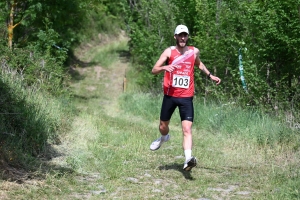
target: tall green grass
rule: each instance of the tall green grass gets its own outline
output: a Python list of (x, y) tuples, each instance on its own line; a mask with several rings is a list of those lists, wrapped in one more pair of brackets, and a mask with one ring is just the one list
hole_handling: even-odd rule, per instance
[[(254, 108), (243, 109), (237, 105), (233, 103), (215, 104), (217, 103), (205, 103), (199, 99), (195, 98), (194, 101), (195, 116), (193, 125), (195, 129), (208, 131), (217, 135), (219, 134), (230, 137), (236, 137), (260, 146), (270, 146), (278, 144), (281, 145), (289, 144), (289, 145), (293, 144), (295, 148), (298, 144), (299, 140), (295, 140), (295, 138), (299, 138), (297, 129), (293, 129), (289, 128), (288, 124), (278, 118), (270, 116)], [(162, 101), (162, 95), (158, 96), (148, 93), (129, 93), (123, 95), (121, 101), (123, 108), (128, 112), (130, 112), (135, 115), (142, 116), (150, 120), (158, 119)], [(178, 109), (175, 110), (173, 118), (176, 118), (175, 123), (181, 122), (180, 121), (178, 113)], [(171, 122), (174, 121), (172, 118)]]
[(22, 76), (12, 70), (3, 67), (0, 72), (0, 100), (1, 104), (0, 109), (0, 132), (1, 144), (0, 148), (1, 160), (13, 165), (25, 167), (29, 167), (34, 158), (35, 157), (43, 155), (47, 149), (47, 144), (59, 141), (59, 134), (68, 127), (69, 122), (66, 106), (67, 108), (67, 100), (62, 101), (51, 96), (39, 89), (38, 85), (34, 85), (26, 88), (24, 86)]

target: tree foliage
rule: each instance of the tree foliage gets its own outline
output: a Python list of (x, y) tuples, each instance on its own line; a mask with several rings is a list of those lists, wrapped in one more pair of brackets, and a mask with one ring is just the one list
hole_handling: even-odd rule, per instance
[[(2, 52), (1, 59), (12, 68), (22, 73), (27, 86), (37, 82), (43, 82), (42, 87), (45, 87), (49, 91), (57, 90), (59, 83), (62, 87), (64, 81), (67, 76), (67, 68), (64, 64), (71, 53), (71, 48), (87, 37), (92, 37), (100, 32), (110, 31), (113, 23), (113, 19), (119, 20), (122, 8), (120, 2), (111, 3), (104, 0), (89, 0), (79, 1), (55, 0), (51, 1), (43, 0), (8, 0), (0, 2), (0, 33), (2, 36), (0, 48)], [(111, 20), (110, 23), (102, 20)], [(58, 86), (52, 83), (58, 82)], [(51, 80), (47, 79), (51, 76)]]
[(120, 2), (111, 2), (103, 0), (76, 0), (72, 1), (62, 0), (5, 0), (0, 2), (0, 126), (0, 168), (4, 162), (11, 164), (22, 164), (26, 166), (33, 157), (42, 155), (49, 140), (54, 141), (61, 130), (66, 128), (66, 114), (61, 116), (60, 99), (65, 105), (68, 101), (68, 91), (66, 85), (69, 79), (67, 60), (72, 55), (72, 48), (87, 38), (95, 37), (100, 32), (113, 32), (115, 28), (121, 26), (120, 20), (122, 8)]
[[(272, 0), (268, 1), (255, 0), (251, 1), (221, 0), (212, 1), (206, 0), (190, 0), (184, 1), (172, 0), (160, 0), (148, 2), (140, 1), (135, 1), (131, 7), (129, 27), (130, 25), (131, 50), (134, 60), (141, 72), (142, 84), (152, 89), (153, 83), (158, 81), (156, 77), (152, 77), (148, 74), (162, 50), (172, 44), (173, 31), (177, 24), (186, 24), (191, 31), (189, 44), (199, 47), (201, 54), (200, 58), (211, 71), (223, 80), (222, 86), (211, 90), (212, 84), (207, 84), (206, 77), (196, 74), (196, 81), (198, 94), (218, 98), (241, 100), (244, 104), (257, 105), (263, 105), (270, 108), (288, 108), (291, 102), (293, 106), (297, 106), (300, 76), (299, 67), (299, 60), (300, 24), (300, 1), (289, 0), (285, 1)], [(243, 91), (239, 73), (238, 58), (239, 49), (243, 55), (244, 71), (249, 93)], [(164, 38), (166, 42), (161, 42), (161, 38)], [(211, 93), (217, 89), (218, 93)]]

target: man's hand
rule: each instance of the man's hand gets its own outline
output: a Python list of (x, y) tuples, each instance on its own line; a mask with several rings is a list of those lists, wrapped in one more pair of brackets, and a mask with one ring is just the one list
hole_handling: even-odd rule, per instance
[(221, 83), (221, 79), (215, 76), (211, 75), (210, 74), (210, 78), (217, 83), (215, 84), (218, 85)]
[(167, 65), (163, 67), (164, 70), (170, 72), (171, 73), (179, 67), (175, 65), (170, 64), (172, 65)]

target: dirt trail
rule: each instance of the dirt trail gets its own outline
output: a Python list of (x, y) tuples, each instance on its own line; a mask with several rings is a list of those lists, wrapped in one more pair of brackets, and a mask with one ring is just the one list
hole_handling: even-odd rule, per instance
[[(118, 98), (123, 92), (123, 83), (126, 70), (128, 67), (128, 62), (125, 57), (121, 57), (113, 63), (113, 65), (107, 69), (97, 64), (87, 66), (91, 59), (87, 58), (84, 58), (85, 54), (91, 49), (102, 48), (106, 45), (109, 45), (108, 41), (102, 36), (103, 41), (95, 46), (87, 44), (83, 47), (79, 48), (75, 52), (77, 58), (75, 63), (70, 68), (70, 72), (74, 75), (76, 74), (91, 83), (89, 86), (89, 84), (85, 85), (85, 90), (81, 93), (91, 94), (96, 92), (99, 88), (101, 83), (101, 89), (105, 94), (105, 99), (101, 99), (101, 107), (105, 109), (106, 114), (113, 117), (118, 114), (119, 109), (118, 104)], [(87, 146), (86, 142), (92, 138), (94, 134), (88, 134), (81, 133), (82, 126), (94, 126), (91, 124), (87, 124), (89, 119), (83, 119), (82, 116), (75, 116), (72, 127), (76, 132), (74, 131), (73, 135), (67, 135), (62, 139), (62, 143), (58, 145), (52, 145), (49, 154), (52, 159), (44, 162), (48, 166), (56, 166), (59, 168), (67, 167), (69, 165), (66, 161), (66, 158), (70, 155), (85, 149)], [(44, 187), (46, 185), (46, 180), (39, 176), (45, 176), (39, 172), (28, 172), (24, 170), (10, 167), (6, 167), (6, 170), (2, 173), (7, 173), (10, 177), (7, 181), (0, 182), (0, 199), (10, 199), (9, 194), (10, 191), (33, 187)], [(78, 180), (81, 180), (85, 182), (95, 182), (94, 179), (99, 175), (95, 174), (91, 174), (83, 177), (78, 177)], [(101, 193), (103, 189), (98, 191), (94, 191), (86, 196), (81, 196), (74, 193), (74, 198), (86, 199), (94, 193)], [(128, 40), (124, 35), (120, 35), (119, 38), (115, 38), (112, 42)], [(76, 91), (78, 85), (72, 84)]]
[[(109, 68), (102, 67), (101, 65), (97, 65), (97, 63), (93, 66), (86, 67), (82, 68), (82, 67), (73, 68), (73, 70), (77, 71), (80, 75), (85, 76), (85, 79), (90, 80), (91, 84), (92, 85), (86, 86), (86, 93), (91, 93), (100, 88), (96, 88), (101, 86), (101, 90), (105, 95), (106, 99), (104, 101), (101, 97), (102, 104), (105, 109), (107, 115), (114, 116), (118, 111), (118, 107), (117, 100), (119, 96), (123, 93), (124, 89), (124, 80), (126, 71), (128, 67), (129, 62), (128, 58), (120, 53), (119, 58), (113, 62)], [(84, 54), (89, 51), (103, 48), (110, 45), (111, 43), (126, 42), (129, 40), (124, 34), (126, 33), (122, 33), (119, 37), (112, 40), (105, 39), (104, 36), (99, 37), (105, 40), (96, 46), (88, 45), (80, 49), (79, 49), (76, 56), (82, 61), (86, 63), (90, 63), (92, 59), (88, 57)], [(103, 84), (103, 86), (95, 85), (97, 83)]]
[[(72, 73), (78, 74), (83, 78), (78, 81), (71, 84), (72, 89), (74, 92), (79, 91), (76, 98), (89, 99), (78, 105), (78, 109), (82, 110), (81, 115), (75, 116), (73, 121), (71, 133), (64, 139), (64, 143), (54, 147), (59, 151), (68, 152), (65, 154), (73, 154), (79, 151), (88, 152), (88, 142), (94, 139), (98, 134), (92, 119), (97, 117), (101, 111), (105, 111), (106, 115), (114, 117), (119, 112), (118, 98), (123, 92), (123, 82), (125, 71), (128, 67), (128, 61), (120, 57), (112, 63), (112, 65), (108, 67), (103, 67), (97, 63), (92, 63), (89, 56), (91, 49), (100, 49), (111, 43), (103, 42), (95, 46), (88, 45), (78, 49), (75, 55), (78, 58), (80, 65), (76, 63), (72, 66)], [(58, 165), (62, 165), (65, 160), (65, 156), (53, 158), (52, 162)], [(128, 39), (122, 35), (111, 41), (113, 42), (118, 42), (127, 41)], [(87, 110), (94, 110), (94, 113), (89, 114)]]
[(117, 100), (119, 96), (123, 93), (124, 81), (125, 73), (128, 66), (128, 63), (124, 63), (119, 60), (119, 61), (115, 63), (113, 67), (111, 69), (109, 78), (109, 82), (106, 86), (106, 94), (110, 97), (110, 101), (108, 99), (104, 105), (106, 113), (111, 116), (115, 116), (118, 112), (119, 110), (118, 106), (118, 102)]

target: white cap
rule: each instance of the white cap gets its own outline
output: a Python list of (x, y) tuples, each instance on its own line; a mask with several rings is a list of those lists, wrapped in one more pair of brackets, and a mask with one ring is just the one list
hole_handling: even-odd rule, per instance
[(179, 34), (183, 32), (187, 33), (188, 35), (189, 33), (188, 28), (184, 25), (178, 25), (175, 30), (174, 35)]

